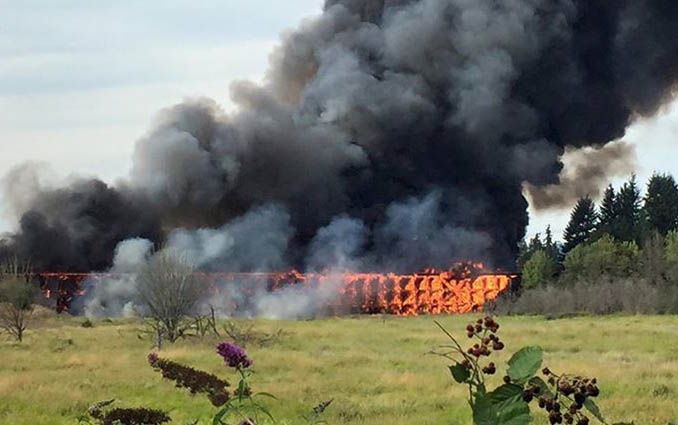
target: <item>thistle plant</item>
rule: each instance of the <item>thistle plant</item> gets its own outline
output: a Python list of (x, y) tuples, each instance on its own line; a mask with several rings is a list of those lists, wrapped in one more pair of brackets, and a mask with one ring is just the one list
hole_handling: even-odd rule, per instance
[(549, 424), (589, 425), (589, 414), (605, 424), (604, 419), (593, 399), (600, 394), (596, 379), (564, 374), (559, 376), (546, 367), (542, 371), (546, 379), (536, 376), (543, 363), (543, 350), (537, 346), (524, 347), (515, 353), (508, 362), (508, 367), (502, 384), (493, 389), (489, 389), (489, 376), (496, 374), (497, 366), (489, 358), (495, 352), (503, 350), (505, 346), (498, 336), (499, 325), (492, 317), (488, 316), (468, 325), (465, 329), (467, 337), (475, 342), (469, 349), (462, 348), (460, 342), (439, 323), (435, 322), (447, 336), (451, 342), (436, 349), (433, 353), (444, 357), (454, 362), (449, 367), (454, 381), (468, 387), (468, 401), (471, 408), (475, 425), (528, 425), (532, 420), (530, 413), (530, 403), (536, 403), (549, 414)]

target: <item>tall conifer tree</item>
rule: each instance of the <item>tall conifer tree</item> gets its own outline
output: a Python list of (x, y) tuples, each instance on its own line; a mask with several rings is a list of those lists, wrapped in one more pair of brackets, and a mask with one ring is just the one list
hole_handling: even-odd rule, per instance
[(615, 236), (618, 217), (617, 211), (615, 209), (616, 194), (612, 185), (610, 185), (605, 189), (604, 196), (599, 211), (599, 219), (596, 231), (598, 237), (599, 237), (605, 234), (609, 234)]
[(578, 245), (589, 241), (597, 225), (597, 215), (594, 203), (590, 197), (586, 196), (578, 201), (570, 215), (570, 220), (565, 230), (563, 251), (565, 254)]
[(632, 241), (641, 242), (643, 225), (642, 221), (641, 198), (640, 191), (636, 182), (636, 177), (634, 174), (630, 180), (625, 183), (620, 190), (618, 195), (615, 200), (614, 208), (617, 213), (617, 226), (613, 235), (617, 240), (626, 241)]
[(647, 193), (644, 199), (644, 212), (647, 219), (649, 230), (659, 232), (663, 237), (670, 231), (678, 228), (678, 186), (672, 176), (664, 174), (660, 174), (654, 173), (648, 182)]

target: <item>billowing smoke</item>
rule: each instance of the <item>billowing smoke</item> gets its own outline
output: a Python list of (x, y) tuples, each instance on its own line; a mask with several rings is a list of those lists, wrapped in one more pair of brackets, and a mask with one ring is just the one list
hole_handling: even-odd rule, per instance
[(636, 153), (634, 147), (622, 141), (618, 141), (598, 148), (567, 149), (563, 157), (566, 165), (561, 173), (559, 184), (540, 186), (525, 184), (531, 206), (537, 210), (567, 208), (571, 208), (581, 197), (589, 196), (595, 199), (601, 197), (603, 190), (612, 178), (628, 176), (632, 174), (636, 164)]
[[(653, 115), (670, 97), (678, 72), (678, 1), (659, 0), (327, 0), (322, 14), (288, 33), (273, 53), (264, 85), (242, 82), (232, 84), (233, 113), (225, 113), (210, 99), (190, 100), (161, 112), (148, 134), (137, 143), (130, 179), (113, 187), (96, 180), (83, 180), (55, 189), (13, 189), (10, 195), (19, 200), (19, 228), (3, 243), (2, 250), (32, 257), (35, 267), (76, 270), (104, 270), (112, 267), (117, 243), (130, 238), (146, 238), (158, 249), (164, 242), (207, 260), (200, 266), (212, 270), (339, 267), (421, 269), (471, 257), (510, 268), (528, 222), (524, 183), (551, 195), (560, 182), (564, 150), (603, 145), (621, 138), (634, 118)], [(588, 187), (616, 161), (601, 162), (595, 170), (562, 179), (565, 187)], [(572, 195), (568, 189), (564, 199), (545, 199), (543, 205), (563, 202)]]

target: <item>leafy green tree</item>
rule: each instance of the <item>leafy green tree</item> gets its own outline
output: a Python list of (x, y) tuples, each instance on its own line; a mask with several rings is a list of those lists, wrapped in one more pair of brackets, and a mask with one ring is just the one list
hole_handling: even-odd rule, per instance
[(640, 191), (636, 182), (636, 177), (634, 174), (630, 180), (625, 183), (620, 190), (618, 195), (615, 200), (614, 209), (617, 213), (617, 226), (612, 234), (617, 240), (626, 241), (639, 241), (642, 236), (642, 223), (641, 196)]
[(616, 194), (612, 185), (609, 185), (605, 190), (603, 199), (600, 206), (596, 231), (597, 237), (601, 237), (605, 234), (615, 235), (616, 231), (618, 216), (616, 209)]
[(596, 241), (588, 245), (582, 244), (577, 246), (566, 255), (564, 266), (565, 281), (573, 282), (582, 278), (594, 281), (606, 277), (627, 277), (636, 273), (639, 251), (636, 242), (624, 242), (616, 241), (611, 235), (605, 235)]
[(522, 270), (522, 284), (525, 289), (530, 289), (547, 284), (553, 279), (557, 272), (557, 264), (554, 258), (545, 250), (538, 250), (533, 255), (525, 264)]
[(678, 186), (672, 176), (664, 174), (660, 174), (654, 173), (648, 182), (647, 193), (644, 199), (644, 210), (648, 223), (650, 229), (657, 231), (664, 236), (670, 231), (678, 228)]
[(639, 270), (642, 276), (650, 282), (654, 284), (661, 284), (665, 282), (665, 277), (667, 270), (667, 265), (665, 255), (665, 241), (663, 236), (655, 230), (645, 241), (639, 255)]
[(665, 258), (667, 271), (666, 274), (669, 281), (675, 284), (678, 284), (678, 229), (668, 232), (665, 243)]
[(589, 241), (597, 224), (597, 215), (594, 203), (590, 197), (586, 197), (580, 198), (571, 213), (569, 222), (565, 230), (563, 252), (567, 253), (579, 245)]

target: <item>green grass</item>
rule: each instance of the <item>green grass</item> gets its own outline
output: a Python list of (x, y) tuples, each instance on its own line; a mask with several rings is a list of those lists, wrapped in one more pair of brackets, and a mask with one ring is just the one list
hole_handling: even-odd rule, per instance
[[(431, 348), (447, 340), (433, 322), (434, 318), (355, 317), (293, 322), (257, 321), (256, 328), (263, 331), (284, 328), (286, 335), (277, 343), (263, 348), (247, 347), (254, 362), (253, 390), (275, 393), (280, 401), (266, 402), (282, 424), (302, 423), (298, 418), (322, 400), (335, 398), (326, 418), (329, 424), (395, 424), (420, 425), (467, 424), (471, 422), (463, 388), (453, 384), (444, 359), (426, 354)], [(24, 343), (17, 344), (5, 339), (0, 340), (0, 425), (43, 425), (70, 424), (94, 402), (115, 397), (120, 406), (145, 406), (167, 410), (178, 425), (196, 419), (206, 424), (214, 410), (202, 396), (193, 397), (164, 380), (145, 363), (151, 341), (139, 339), (140, 324), (134, 321), (96, 322), (94, 328), (81, 328), (82, 318), (53, 317), (44, 319), (30, 331)], [(496, 381), (500, 381), (508, 355), (524, 345), (540, 344), (545, 349), (545, 362), (551, 369), (598, 377), (602, 393), (598, 403), (611, 422), (635, 420), (636, 424), (665, 424), (678, 419), (678, 316), (631, 316), (627, 317), (577, 318), (547, 321), (541, 318), (498, 318), (507, 349), (499, 359)], [(235, 380), (214, 352), (215, 339), (181, 341), (164, 349), (161, 355)], [(476, 316), (438, 317), (449, 331), (464, 337), (464, 326)], [(535, 423), (546, 423), (543, 416), (537, 416)]]

